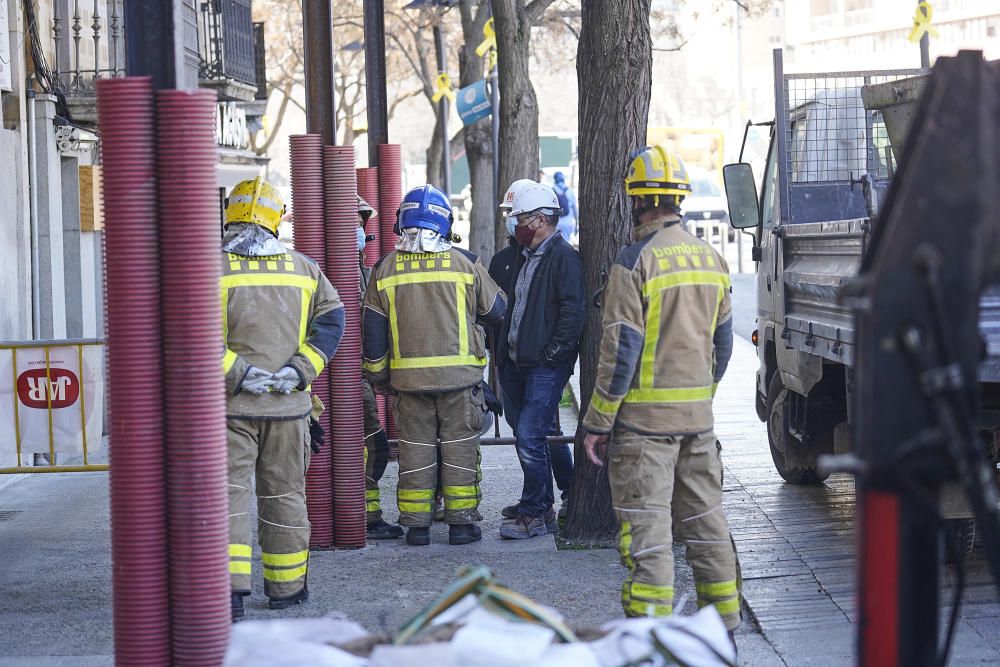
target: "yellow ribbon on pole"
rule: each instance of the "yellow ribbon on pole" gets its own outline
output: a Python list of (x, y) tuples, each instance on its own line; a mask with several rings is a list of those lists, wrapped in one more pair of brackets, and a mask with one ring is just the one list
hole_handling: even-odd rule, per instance
[(435, 81), (435, 92), (432, 97), (432, 101), (436, 103), (443, 97), (447, 97), (451, 102), (455, 102), (456, 94), (452, 87), (449, 75), (445, 72), (440, 72)]
[(482, 57), (490, 50), (496, 50), (497, 45), (494, 27), (494, 19), (490, 18), (483, 27), (484, 40), (480, 43), (475, 52), (477, 56)]
[(914, 17), (914, 22), (913, 27), (908, 37), (908, 40), (915, 43), (920, 41), (925, 34), (935, 38), (939, 37), (939, 32), (932, 26), (933, 8), (929, 2), (924, 1), (917, 6)]

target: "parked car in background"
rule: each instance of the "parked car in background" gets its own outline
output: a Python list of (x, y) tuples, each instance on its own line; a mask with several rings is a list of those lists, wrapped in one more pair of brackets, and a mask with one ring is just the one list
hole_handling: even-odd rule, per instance
[(683, 220), (686, 228), (692, 233), (709, 241), (721, 238), (721, 234), (726, 233), (730, 241), (735, 240), (735, 231), (729, 227), (728, 205), (723, 190), (709, 172), (695, 167), (689, 167), (688, 172), (693, 192), (682, 203)]

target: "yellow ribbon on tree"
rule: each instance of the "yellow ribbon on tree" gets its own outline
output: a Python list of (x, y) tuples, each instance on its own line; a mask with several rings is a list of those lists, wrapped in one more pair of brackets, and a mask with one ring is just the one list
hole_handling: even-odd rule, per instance
[(914, 17), (914, 25), (908, 37), (908, 40), (915, 43), (920, 41), (925, 34), (935, 38), (939, 37), (939, 32), (932, 26), (933, 8), (929, 2), (924, 1), (917, 6)]
[(477, 56), (482, 57), (490, 50), (496, 50), (497, 45), (494, 27), (494, 19), (490, 18), (485, 24), (483, 30), (484, 40), (480, 43), (475, 52)]
[(452, 88), (450, 78), (446, 72), (439, 73), (435, 81), (435, 92), (432, 97), (432, 101), (436, 103), (441, 100), (442, 97), (446, 97), (452, 102), (454, 102), (456, 95), (455, 91)]

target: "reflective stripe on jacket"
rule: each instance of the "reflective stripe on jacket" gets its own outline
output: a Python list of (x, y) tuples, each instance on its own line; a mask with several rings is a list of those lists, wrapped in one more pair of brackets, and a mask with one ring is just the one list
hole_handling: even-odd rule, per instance
[[(695, 238), (679, 225), (658, 222), (636, 229), (641, 240), (623, 250), (613, 265), (604, 296), (603, 331), (595, 389), (583, 423), (588, 432), (609, 433), (616, 423), (634, 432), (659, 435), (696, 434), (713, 429), (712, 405), (716, 376), (716, 330), (731, 319), (729, 268), (724, 259), (708, 244)], [(729, 349), (719, 351), (720, 362), (728, 362)]]
[[(223, 255), (223, 273), (220, 283), (224, 334), (226, 347), (223, 362), (227, 388), (227, 416), (234, 417), (285, 419), (303, 417), (311, 411), (311, 400), (308, 388), (335, 353), (344, 329), (344, 308), (336, 291), (314, 262), (300, 253), (290, 251), (284, 255), (268, 257), (249, 257), (228, 253)], [(274, 372), (287, 365), (296, 369), (303, 381), (299, 388), (288, 395), (277, 393), (255, 395), (239, 390), (250, 365)]]
[(364, 369), (374, 387), (382, 387), (388, 384), (398, 392), (440, 392), (476, 385), (482, 378), (482, 369), (486, 365), (485, 334), (477, 322), (492, 323), (502, 318), (506, 305), (503, 293), (490, 277), (475, 255), (456, 248), (440, 253), (407, 253), (395, 251), (385, 256), (374, 268), (365, 298), (362, 320)]

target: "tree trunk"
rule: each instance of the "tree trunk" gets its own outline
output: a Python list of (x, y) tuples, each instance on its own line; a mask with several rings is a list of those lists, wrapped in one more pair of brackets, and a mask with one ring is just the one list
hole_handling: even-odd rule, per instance
[(443, 149), (441, 137), (441, 126), (442, 118), (437, 104), (434, 103), (435, 123), (432, 137), (426, 152), (426, 182), (441, 190), (444, 188), (442, 169), (442, 163)]
[[(470, 228), (469, 249), (478, 255), (487, 266), (495, 250), (496, 220), (497, 203), (494, 199), (492, 167), (493, 149), (492, 145), (491, 122), (488, 117), (464, 128), (463, 136), (466, 156), (469, 168), (472, 205), (470, 213)], [(460, 86), (465, 87), (483, 79), (484, 59), (474, 52), (483, 38), (483, 27), (488, 16), (489, 0), (463, 0), (460, 5), (464, 43), (459, 55), (460, 75)]]
[[(580, 207), (580, 240), (587, 284), (592, 293), (603, 286), (611, 266), (620, 250), (631, 241), (631, 223), (624, 182), (630, 152), (645, 144), (651, 85), (650, 0), (582, 0), (582, 29), (578, 47)], [(565, 537), (571, 541), (607, 543), (613, 540), (617, 524), (612, 508), (606, 467), (597, 468), (588, 461), (582, 447), (583, 430), (579, 427), (575, 453), (575, 473)], [(591, 304), (581, 347), (581, 415), (585, 413), (594, 385), (600, 345), (602, 311)]]
[[(538, 125), (538, 108), (536, 95), (529, 74), (531, 22), (525, 8), (525, 0), (492, 0), (498, 55), (498, 83), (500, 92), (499, 163), (499, 182), (502, 193), (512, 181), (523, 178), (537, 179), (539, 170)], [(502, 248), (506, 243), (506, 232), (502, 225), (498, 225), (495, 232), (495, 247)]]

